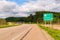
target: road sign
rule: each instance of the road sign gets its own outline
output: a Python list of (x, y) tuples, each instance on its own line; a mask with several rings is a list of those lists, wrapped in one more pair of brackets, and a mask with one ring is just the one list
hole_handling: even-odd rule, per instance
[(53, 15), (53, 13), (45, 13), (43, 16), (43, 20), (45, 21), (45, 25), (46, 25), (46, 21), (50, 21), (50, 26), (52, 27)]
[(43, 16), (43, 20), (46, 21), (53, 21), (53, 13), (45, 13)]

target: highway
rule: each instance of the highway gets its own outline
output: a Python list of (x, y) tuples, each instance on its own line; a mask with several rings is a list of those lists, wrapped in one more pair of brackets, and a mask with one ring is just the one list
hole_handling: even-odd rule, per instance
[(51, 40), (53, 39), (49, 36), (51, 35), (49, 35), (45, 32), (43, 31), (45, 30), (40, 29), (37, 24), (22, 24), (22, 25), (14, 27), (5, 28), (1, 28), (0, 31), (0, 40)]
[[(25, 24), (27, 25), (24, 24), (19, 26), (14, 27), (4, 28), (0, 29), (0, 40), (15, 40), (19, 38), (17, 37), (21, 37), (18, 39), (21, 39), (30, 29), (31, 31), (31, 27), (28, 26), (30, 25)], [(26, 33), (25, 34), (25, 32), (26, 32)]]

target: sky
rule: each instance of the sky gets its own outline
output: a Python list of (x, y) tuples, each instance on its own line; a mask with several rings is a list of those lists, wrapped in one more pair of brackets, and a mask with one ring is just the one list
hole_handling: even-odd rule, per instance
[(31, 14), (33, 14), (37, 11), (51, 11), (60, 12), (60, 0), (0, 0), (0, 18), (13, 17), (26, 17), (30, 15)]

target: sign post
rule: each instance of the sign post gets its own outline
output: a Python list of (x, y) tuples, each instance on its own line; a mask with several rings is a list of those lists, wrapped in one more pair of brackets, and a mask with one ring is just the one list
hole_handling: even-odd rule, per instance
[(46, 26), (46, 22), (49, 21), (50, 23), (50, 27), (52, 25), (53, 17), (53, 13), (46, 13), (43, 15), (43, 19), (45, 23)]

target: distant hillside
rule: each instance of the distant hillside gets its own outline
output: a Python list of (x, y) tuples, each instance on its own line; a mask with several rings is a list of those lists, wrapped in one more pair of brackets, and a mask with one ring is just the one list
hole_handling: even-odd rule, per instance
[(43, 14), (46, 13), (53, 13), (54, 17), (54, 21), (53, 22), (55, 23), (59, 21), (60, 23), (60, 12), (56, 12), (44, 11), (39, 11), (34, 13), (36, 14), (34, 15), (30, 14), (30, 16), (26, 17), (9, 17), (5, 19), (9, 22), (31, 22), (38, 23), (36, 22), (42, 23), (43, 21)]

